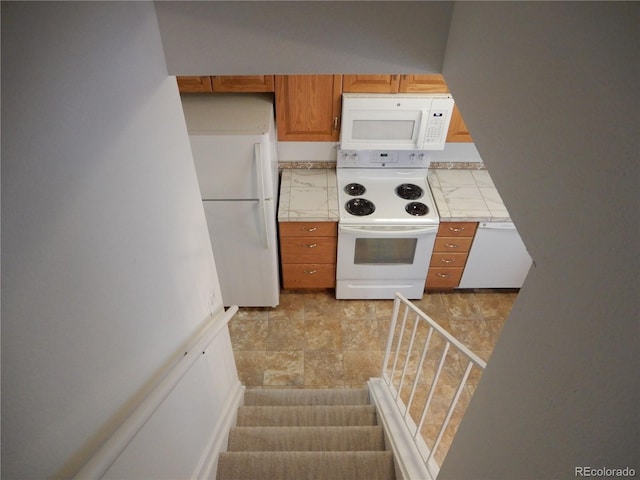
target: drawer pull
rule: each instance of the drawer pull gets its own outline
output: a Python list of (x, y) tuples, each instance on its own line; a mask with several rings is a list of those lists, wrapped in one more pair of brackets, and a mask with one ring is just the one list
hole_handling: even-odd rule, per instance
[(312, 227), (308, 228), (304, 227), (301, 227), (301, 230), (309, 232), (315, 232), (317, 229), (317, 227)]
[(318, 270), (314, 269), (312, 270), (303, 270), (304, 275), (305, 274), (312, 275), (318, 272), (316, 271)]
[(318, 244), (317, 243), (314, 243), (310, 244), (305, 244), (304, 246), (307, 248), (314, 248), (318, 246)]
[(437, 273), (436, 275), (441, 278), (447, 278), (451, 275), (448, 273)]
[(456, 260), (455, 259), (441, 258), (441, 262), (446, 264), (450, 264), (455, 263)]
[(461, 232), (465, 230), (465, 227), (463, 226), (459, 227), (455, 227), (449, 226), (449, 230), (453, 232)]
[(445, 243), (445, 247), (450, 248), (459, 248), (461, 245), (457, 243), (452, 244), (448, 243)]

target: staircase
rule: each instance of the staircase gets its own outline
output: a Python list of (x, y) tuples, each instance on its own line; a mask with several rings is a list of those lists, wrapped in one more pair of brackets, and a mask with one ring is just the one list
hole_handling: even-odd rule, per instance
[(369, 395), (367, 389), (283, 390), (249, 390), (245, 392), (244, 405), (238, 409), (237, 426), (230, 431), (227, 452), (221, 453), (218, 461), (217, 480), (269, 479), (290, 480), (316, 479), (321, 480), (395, 480), (395, 470), (392, 452), (385, 450), (383, 427), (378, 425), (375, 407), (369, 403)]

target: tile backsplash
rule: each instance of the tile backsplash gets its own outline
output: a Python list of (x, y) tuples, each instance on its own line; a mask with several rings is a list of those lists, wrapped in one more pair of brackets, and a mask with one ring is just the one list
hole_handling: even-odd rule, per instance
[[(335, 168), (339, 143), (331, 142), (278, 142), (278, 151), (280, 168), (287, 169)], [(447, 143), (444, 150), (428, 152), (431, 158), (431, 168), (454, 169), (484, 169), (484, 164), (474, 143)]]

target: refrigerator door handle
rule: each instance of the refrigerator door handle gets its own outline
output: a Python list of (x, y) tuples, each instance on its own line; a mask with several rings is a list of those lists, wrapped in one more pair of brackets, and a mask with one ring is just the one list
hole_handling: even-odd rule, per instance
[(270, 249), (267, 221), (267, 209), (264, 184), (264, 167), (262, 155), (262, 147), (260, 143), (256, 143), (254, 146), (254, 158), (256, 166), (258, 197), (260, 213), (259, 212), (261, 227), (261, 239), (264, 249)]

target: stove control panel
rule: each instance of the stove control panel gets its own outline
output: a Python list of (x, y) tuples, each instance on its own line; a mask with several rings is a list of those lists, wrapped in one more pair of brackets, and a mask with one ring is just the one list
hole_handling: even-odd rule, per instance
[(429, 152), (425, 151), (369, 150), (338, 150), (337, 159), (337, 167), (344, 168), (428, 168), (430, 163), (430, 157)]

